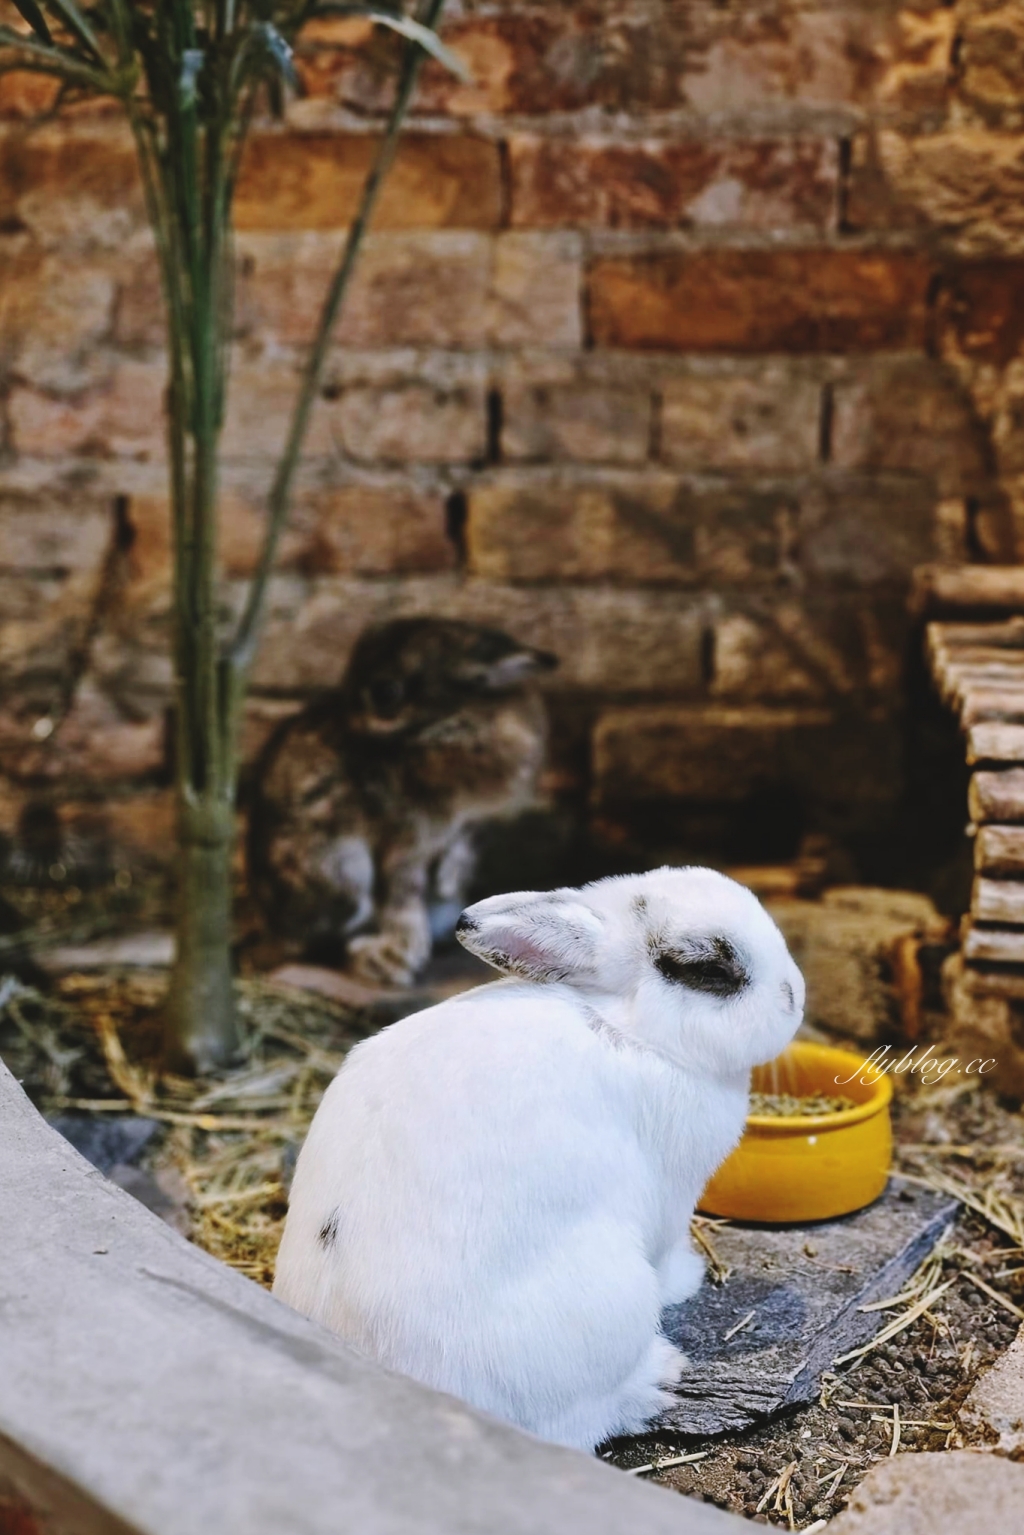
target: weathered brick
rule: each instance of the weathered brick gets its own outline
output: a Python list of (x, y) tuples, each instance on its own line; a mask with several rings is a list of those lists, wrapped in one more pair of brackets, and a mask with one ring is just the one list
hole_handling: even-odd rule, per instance
[(894, 477), (875, 475), (860, 478), (837, 476), (808, 485), (801, 499), (799, 536), (800, 564), (810, 579), (827, 579), (855, 587), (888, 582), (906, 584), (914, 567), (933, 558), (935, 533), (935, 492), (926, 481), (908, 476)]
[(650, 390), (614, 388), (602, 385), (512, 384), (502, 392), (501, 454), (509, 460), (542, 461), (566, 459), (592, 463), (641, 463), (646, 459), (650, 442), (652, 403)]
[(32, 726), (39, 717), (50, 714), (61, 700), (65, 677), (86, 631), (94, 598), (94, 582), (91, 571), (69, 574), (57, 573), (0, 573), (0, 710), (6, 722), (1, 733), (9, 738), (12, 721), (14, 734), (28, 745)]
[(53, 77), (22, 71), (11, 71), (0, 76), (0, 119), (22, 120), (36, 118), (51, 110), (60, 91), (60, 81)]
[[(368, 347), (399, 344), (465, 346), (487, 338), (492, 249), (488, 237), (470, 232), (446, 232), (370, 236), (366, 241), (336, 335), (337, 344)], [(313, 334), (337, 259), (337, 241), (321, 233), (298, 235), (243, 235), (238, 242), (243, 265), (240, 289), (240, 321), (246, 329), (290, 343), (306, 344)]]
[(25, 247), (7, 261), (0, 253), (0, 330), (13, 374), (21, 381), (58, 394), (73, 394), (107, 378), (110, 362), (96, 347), (111, 334), (116, 289), (115, 276), (105, 265), (76, 260), (66, 261), (53, 253), (41, 257), (37, 250)]
[[(111, 780), (148, 778), (166, 769), (168, 752), (166, 713), (170, 697), (160, 696), (133, 700), (132, 718), (126, 716), (115, 695), (98, 685), (96, 677), (87, 673), (76, 689), (72, 704), (58, 731), (47, 740), (44, 750), (35, 749), (48, 777), (66, 776), (108, 784)], [(143, 701), (147, 717), (139, 718), (138, 704)]]
[(128, 131), (114, 127), (93, 133), (56, 123), (28, 134), (9, 133), (0, 138), (0, 207), (46, 244), (76, 250), (92, 246), (118, 247), (145, 223), (145, 210), (134, 147)]
[(1017, 254), (1024, 252), (1024, 146), (1019, 133), (1005, 133), (959, 124), (953, 129), (925, 134), (883, 129), (854, 139), (846, 215), (851, 230), (922, 229), (938, 235), (952, 248), (966, 255)]
[[(536, 344), (576, 346), (580, 338), (580, 247), (573, 235), (511, 233), (492, 239), (476, 232), (439, 232), (372, 236), (367, 240), (335, 340), (342, 346), (371, 347), (402, 345), (466, 347), (492, 344), (503, 347)], [(239, 242), (243, 258), (239, 318), (244, 328), (300, 345), (312, 336), (337, 255), (336, 243), (323, 234), (311, 233), (297, 236), (244, 235)]]
[[(222, 453), (226, 461), (275, 460), (283, 449), (301, 382), (304, 357), (300, 355), (289, 361), (256, 348), (237, 346), (233, 357), (228, 389), (227, 412), (222, 441)], [(310, 457), (328, 455), (336, 449), (335, 436), (330, 427), (326, 403), (318, 398), (312, 410), (303, 447), (304, 455)]]
[(7, 407), (15, 451), (41, 457), (58, 457), (65, 454), (84, 454), (97, 457), (163, 458), (165, 447), (164, 399), (166, 384), (166, 367), (162, 360), (145, 363), (123, 358), (113, 365), (109, 379), (70, 399), (29, 388), (13, 388)]
[(663, 384), (660, 425), (660, 456), (670, 464), (689, 469), (736, 469), (784, 472), (810, 468), (818, 461), (821, 430), (822, 394), (820, 383), (783, 362), (754, 363), (725, 375), (700, 374), (668, 380)]
[(929, 333), (928, 292), (931, 269), (928, 259), (918, 252), (843, 250), (717, 250), (596, 259), (589, 272), (590, 312), (593, 340), (599, 345), (671, 350), (753, 352), (840, 352), (923, 347)]
[(273, 584), (266, 636), (255, 665), (254, 682), (258, 687), (285, 691), (326, 686), (337, 682), (352, 644), (367, 623), (408, 615), (430, 613), (496, 626), (560, 656), (560, 665), (549, 681), (552, 687), (652, 694), (685, 692), (700, 686), (704, 603), (686, 600), (678, 593), (571, 586), (532, 588), (453, 578), (413, 578), (400, 582), (324, 578), (311, 582), (281, 576)]
[(951, 371), (929, 359), (903, 358), (865, 362), (848, 377), (833, 385), (830, 459), (837, 467), (864, 470), (903, 470), (923, 474), (933, 480), (943, 498), (975, 492), (988, 481), (984, 439), (967, 394)]
[(87, 575), (97, 572), (110, 539), (112, 524), (110, 508), (98, 500), (78, 497), (72, 517), (68, 515), (67, 501), (58, 491), (50, 494), (27, 494), (0, 490), (0, 569), (6, 573), (17, 571), (76, 571)]
[[(707, 41), (685, 82), (687, 106), (704, 113), (735, 111), (737, 106), (771, 108), (783, 103), (828, 106), (866, 104), (878, 95), (895, 95), (896, 73), (908, 53), (897, 18), (889, 7), (804, 5), (778, 1), (723, 10), (709, 27)], [(945, 80), (929, 80), (933, 94)]]
[(987, 0), (988, 3), (957, 7), (957, 18), (960, 40), (958, 93), (975, 107), (988, 114), (1018, 117), (1024, 97), (1024, 17), (1016, 0)]
[(781, 550), (799, 514), (791, 491), (693, 484), (664, 474), (608, 475), (587, 481), (565, 477), (507, 476), (470, 490), (466, 548), (473, 573), (495, 580), (606, 580), (660, 584), (691, 584), (702, 578), (728, 582), (776, 578)]
[(495, 242), (489, 317), (489, 339), (498, 347), (538, 346), (577, 348), (582, 342), (581, 294), (582, 276), (582, 253), (579, 239), (570, 233), (537, 234), (513, 232), (498, 237)]
[(312, 574), (383, 575), (440, 571), (454, 568), (456, 551), (446, 535), (444, 504), (439, 494), (423, 495), (410, 488), (353, 485), (305, 492), (298, 500), (292, 525), (293, 565)]
[(960, 266), (945, 273), (938, 295), (938, 310), (944, 347), (954, 356), (959, 355), (971, 360), (1004, 366), (1024, 351), (1024, 261), (987, 261)]
[[(280, 548), (277, 569), (312, 574), (353, 574), (377, 576), (450, 570), (455, 564), (455, 549), (446, 535), (444, 501), (439, 493), (420, 492), (403, 481), (386, 484), (320, 484), (312, 474), (299, 484)], [(255, 568), (266, 525), (266, 483), (262, 475), (251, 480), (226, 475), (221, 489), (219, 543), (221, 566), (227, 577), (248, 577)], [(170, 516), (165, 492), (132, 496), (128, 510), (135, 535), (131, 551), (132, 603), (139, 608), (169, 586), (171, 570)]]
[[(236, 227), (249, 230), (334, 229), (349, 225), (357, 210), (363, 187), (379, 146), (379, 138), (370, 135), (314, 133), (256, 133), (250, 139), (242, 165), (235, 205)], [(499, 226), (502, 212), (501, 166), (497, 143), (465, 135), (406, 133), (374, 213), (375, 229), (456, 228), (487, 229)]]
[(116, 344), (129, 347), (158, 347), (166, 344), (166, 319), (158, 265), (154, 251), (139, 252), (118, 272), (113, 305), (112, 339)]
[(717, 603), (706, 654), (709, 693), (718, 701), (767, 702), (831, 702), (838, 698), (884, 700), (893, 696), (901, 683), (907, 639), (907, 617), (901, 591), (867, 604), (860, 594), (818, 588), (812, 591), (767, 593), (756, 599), (724, 597)]
[[(739, 7), (638, 5), (627, 0), (600, 0), (585, 6), (511, 8), (452, 20), (443, 34), (470, 64), (474, 83), (465, 86), (432, 64), (425, 71), (420, 100), (425, 108), (458, 114), (568, 112), (590, 106), (623, 113), (687, 107), (704, 114), (734, 112), (738, 105), (771, 108), (789, 104), (834, 106), (864, 103), (879, 95), (921, 106), (941, 101), (946, 80), (934, 55), (945, 41), (947, 56), (952, 35), (933, 24), (941, 37), (923, 46), (922, 27), (907, 28), (893, 8), (867, 4), (823, 7), (792, 0), (768, 0)], [(364, 106), (382, 101), (382, 71), (358, 65), (340, 73), (334, 87), (342, 100)]]
[(872, 105), (883, 110), (899, 109), (914, 112), (932, 113), (947, 106), (951, 95), (951, 83), (956, 71), (956, 52), (962, 19), (960, 7), (924, 3), (886, 8), (887, 15), (880, 14), (884, 31), (872, 54), (876, 70), (872, 88)]
[(823, 230), (832, 226), (835, 205), (838, 157), (835, 142), (804, 140), (700, 140), (642, 143), (512, 136), (509, 146), (512, 187), (511, 216), (514, 227), (606, 226), (613, 228), (649, 228), (741, 226), (772, 229), (804, 225)]
[(661, 705), (609, 710), (598, 719), (593, 736), (593, 770), (596, 801), (606, 803), (686, 799), (718, 801), (739, 801), (763, 784), (806, 776), (805, 759), (820, 749), (834, 723), (832, 714), (824, 709), (780, 709)]
[(484, 387), (443, 390), (412, 381), (387, 387), (353, 386), (343, 390), (337, 400), (324, 408), (328, 429), (349, 458), (359, 462), (465, 462), (484, 458), (487, 446), (487, 423)]

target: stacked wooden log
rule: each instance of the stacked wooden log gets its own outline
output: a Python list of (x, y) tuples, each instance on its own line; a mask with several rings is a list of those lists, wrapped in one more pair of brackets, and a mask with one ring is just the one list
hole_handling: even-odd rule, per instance
[(942, 699), (956, 712), (964, 732), (967, 762), (972, 771), (968, 792), (969, 832), (974, 836), (974, 876), (970, 909), (962, 930), (963, 959), (980, 980), (983, 973), (994, 991), (1024, 996), (1024, 567), (963, 567), (920, 574), (917, 587), (920, 610), (944, 613), (926, 625), (926, 653)]

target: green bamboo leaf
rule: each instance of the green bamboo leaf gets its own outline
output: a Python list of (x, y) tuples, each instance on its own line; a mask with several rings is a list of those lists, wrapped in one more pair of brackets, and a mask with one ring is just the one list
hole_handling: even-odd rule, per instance
[(443, 44), (432, 29), (410, 18), (371, 5), (326, 3), (314, 7), (309, 13), (310, 19), (322, 16), (348, 16), (364, 18), (393, 31), (419, 46), (464, 83), (473, 84), (473, 76), (464, 61), (453, 51)]
[(57, 12), (66, 26), (93, 55), (101, 63), (105, 62), (97, 36), (75, 0), (47, 0), (50, 7)]
[[(105, 83), (95, 70), (91, 60), (82, 55), (54, 44), (46, 45), (7, 26), (0, 25), (0, 48), (14, 49), (24, 60), (33, 62), (33, 66), (42, 71), (89, 84), (98, 89), (105, 88)], [(17, 61), (11, 67), (19, 67)]]
[(283, 79), (290, 89), (297, 93), (301, 91), (301, 82), (294, 67), (291, 47), (271, 22), (261, 22), (253, 29), (255, 39), (274, 66), (277, 76)]
[(41, 10), (34, 0), (13, 0), (16, 8), (38, 37), (46, 44), (52, 43), (52, 38)]
[(205, 60), (205, 55), (202, 49), (188, 49), (183, 52), (178, 88), (181, 107), (186, 110), (195, 105), (197, 93), (197, 81)]

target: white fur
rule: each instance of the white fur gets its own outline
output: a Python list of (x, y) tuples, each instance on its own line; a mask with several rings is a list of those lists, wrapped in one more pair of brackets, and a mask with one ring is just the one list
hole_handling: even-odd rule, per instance
[[(689, 1246), (689, 1221), (706, 1181), (739, 1139), (745, 1115), (750, 1067), (775, 1057), (794, 1035), (803, 1007), (803, 982), (778, 930), (751, 892), (709, 869), (664, 869), (569, 890), (493, 897), (467, 910), (458, 934), (467, 947), (515, 974), (407, 1018), (355, 1047), (323, 1098), (298, 1161), (274, 1293), (387, 1365), (557, 1442), (589, 1449), (615, 1434), (638, 1432), (664, 1407), (686, 1361), (659, 1331), (660, 1312), (698, 1289), (703, 1267)], [(666, 950), (685, 960), (722, 937), (730, 942), (750, 982), (725, 998), (660, 974), (654, 961)]]

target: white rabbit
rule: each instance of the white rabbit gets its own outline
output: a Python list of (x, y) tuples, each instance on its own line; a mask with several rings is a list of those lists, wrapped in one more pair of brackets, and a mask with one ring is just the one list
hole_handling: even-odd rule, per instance
[(576, 889), (494, 896), (467, 909), (456, 930), (464, 946), (510, 975), (398, 1022), (355, 1047), (324, 1096), (298, 1160), (273, 1293), (385, 1364), (558, 1443), (589, 1449), (615, 1435), (638, 1432), (668, 1404), (686, 1361), (659, 1330), (661, 1309), (696, 1292), (704, 1269), (689, 1243), (689, 1222), (704, 1185), (742, 1134), (751, 1066), (777, 1056), (800, 1024), (805, 986), (779, 931), (752, 893), (713, 870), (664, 868), (647, 874), (610, 878)]

